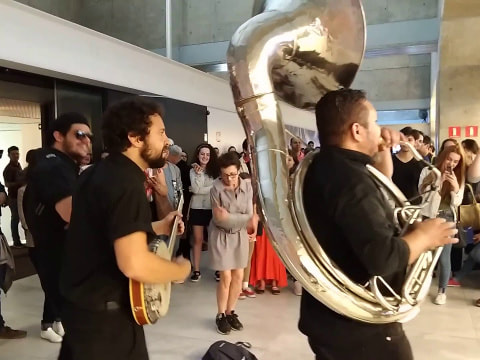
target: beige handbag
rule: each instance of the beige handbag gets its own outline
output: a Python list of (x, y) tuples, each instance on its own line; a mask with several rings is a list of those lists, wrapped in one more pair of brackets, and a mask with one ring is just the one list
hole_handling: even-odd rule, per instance
[(477, 201), (474, 193), (472, 188), (470, 184), (466, 184), (466, 186), (469, 190), (472, 196), (473, 203), (468, 205), (459, 205), (459, 221), (461, 226), (465, 228), (467, 227), (471, 227), (475, 230), (480, 230), (480, 205)]

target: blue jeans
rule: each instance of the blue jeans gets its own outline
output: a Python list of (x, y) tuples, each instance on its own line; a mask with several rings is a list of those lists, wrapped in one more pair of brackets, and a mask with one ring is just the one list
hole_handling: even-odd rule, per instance
[[(451, 256), (452, 244), (448, 244), (443, 247), (443, 250), (440, 256), (438, 270), (439, 268), (439, 289), (446, 289), (450, 277), (451, 271)], [(454, 220), (454, 214), (449, 210), (440, 210), (437, 217), (453, 222)]]
[(460, 280), (465, 276), (472, 271), (476, 263), (480, 263), (480, 245), (476, 244), (473, 248), (464, 262), (460, 271), (456, 273), (455, 278), (458, 280)]

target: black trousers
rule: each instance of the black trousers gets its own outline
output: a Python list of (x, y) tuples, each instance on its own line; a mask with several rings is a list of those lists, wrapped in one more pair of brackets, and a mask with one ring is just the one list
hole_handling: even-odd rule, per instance
[(45, 295), (42, 323), (42, 330), (46, 330), (55, 321), (61, 321), (62, 301), (59, 288), (62, 256), (60, 249), (40, 248), (36, 247), (34, 250), (30, 250), (30, 257), (37, 271), (43, 291)]
[(63, 339), (58, 360), (148, 360), (148, 356), (143, 327), (136, 324), (129, 309), (124, 308), (112, 310), (96, 311), (90, 311), (82, 309), (70, 304), (64, 304), (62, 322), (66, 333)]
[(377, 331), (364, 334), (350, 334), (346, 332), (339, 341), (327, 343), (326, 339), (313, 337), (308, 337), (309, 345), (316, 356), (316, 360), (409, 360), (413, 360), (413, 353), (409, 342), (400, 323), (395, 325), (392, 329), (392, 325), (385, 327), (379, 325)]

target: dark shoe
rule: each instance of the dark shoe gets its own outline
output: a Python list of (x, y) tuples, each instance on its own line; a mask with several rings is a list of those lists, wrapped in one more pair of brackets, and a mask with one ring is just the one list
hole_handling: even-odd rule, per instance
[(200, 271), (194, 271), (190, 279), (193, 282), (197, 282), (201, 279), (201, 275)]
[(227, 320), (233, 330), (238, 331), (243, 330), (243, 325), (238, 319), (238, 315), (233, 312), (235, 311), (232, 311), (230, 315), (226, 315)]
[(223, 314), (218, 314), (216, 318), (216, 322), (217, 332), (223, 335), (228, 335), (231, 331), (232, 328), (225, 314), (221, 313)]
[(11, 329), (10, 327), (6, 326), (5, 326), (0, 329), (0, 339), (16, 339), (25, 338), (27, 334), (27, 332), (26, 331), (18, 330)]
[(220, 273), (219, 271), (215, 271), (215, 279), (218, 283), (220, 280)]
[(265, 291), (265, 289), (255, 288), (255, 292), (258, 294), (263, 294)]
[(280, 289), (278, 287), (274, 286), (272, 286), (271, 291), (273, 295), (279, 295), (280, 293)]

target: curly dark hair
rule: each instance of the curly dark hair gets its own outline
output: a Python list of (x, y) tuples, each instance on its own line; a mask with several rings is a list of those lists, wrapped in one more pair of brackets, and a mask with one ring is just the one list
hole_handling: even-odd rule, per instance
[(108, 153), (117, 152), (122, 152), (131, 146), (128, 136), (130, 133), (140, 137), (143, 141), (149, 133), (152, 124), (150, 116), (157, 114), (163, 118), (164, 111), (160, 104), (143, 97), (131, 97), (114, 104), (108, 107), (103, 117), (102, 132), (105, 149)]
[(219, 167), (220, 169), (225, 168), (226, 168), (233, 165), (234, 166), (238, 169), (239, 169), (241, 165), (238, 157), (236, 153), (232, 152), (227, 152), (219, 157), (218, 161)]
[(218, 162), (218, 158), (216, 152), (213, 147), (209, 144), (205, 143), (201, 143), (203, 144), (198, 145), (195, 151), (195, 153), (192, 159), (193, 164), (194, 163), (198, 161), (198, 157), (201, 149), (206, 148), (210, 149), (210, 157), (209, 161), (206, 166), (205, 171), (206, 174), (211, 177), (215, 179), (219, 177), (220, 173), (220, 168)]
[(341, 89), (329, 92), (322, 97), (318, 102), (315, 109), (317, 128), (318, 128), (319, 138), (321, 144), (337, 146), (339, 145), (344, 135), (346, 134), (353, 123), (357, 122), (366, 127), (368, 123), (362, 110), (363, 103), (367, 100), (365, 92), (361, 90), (345, 89)]

